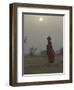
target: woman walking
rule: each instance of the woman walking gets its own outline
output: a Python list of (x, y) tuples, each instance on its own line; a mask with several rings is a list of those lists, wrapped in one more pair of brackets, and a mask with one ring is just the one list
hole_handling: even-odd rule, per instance
[(54, 62), (55, 54), (55, 53), (52, 46), (51, 37), (50, 36), (47, 38), (48, 42), (47, 49), (48, 60), (51, 64), (52, 63)]

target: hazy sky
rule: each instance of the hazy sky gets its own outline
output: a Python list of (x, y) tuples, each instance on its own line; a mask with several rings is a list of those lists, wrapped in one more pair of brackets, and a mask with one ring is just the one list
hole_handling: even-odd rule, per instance
[(45, 15), (47, 16), (43, 15), (28, 15), (24, 14), (24, 38), (27, 37), (27, 41), (28, 42), (24, 43), (24, 52), (27, 53), (29, 52), (29, 48), (34, 47), (35, 49), (36, 47), (38, 52), (42, 50), (46, 50), (47, 41), (47, 37), (50, 36), (51, 36), (52, 42), (53, 47), (55, 51), (63, 47), (63, 16), (61, 16), (53, 15), (55, 16), (51, 15)]

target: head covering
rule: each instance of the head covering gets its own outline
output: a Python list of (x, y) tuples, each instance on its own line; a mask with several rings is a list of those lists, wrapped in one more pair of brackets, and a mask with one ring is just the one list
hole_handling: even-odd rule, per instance
[(51, 37), (49, 36), (48, 35), (47, 40), (51, 40)]

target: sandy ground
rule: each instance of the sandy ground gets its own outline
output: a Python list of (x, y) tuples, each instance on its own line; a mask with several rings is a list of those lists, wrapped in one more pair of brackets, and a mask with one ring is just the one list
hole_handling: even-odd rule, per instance
[(31, 56), (29, 57), (25, 57), (24, 62), (24, 74), (33, 74), (46, 73), (59, 73), (63, 72), (63, 65), (62, 56), (56, 56), (54, 62), (55, 63), (49, 63), (48, 60), (47, 56), (42, 57), (44, 56), (32, 56), (34, 57)]

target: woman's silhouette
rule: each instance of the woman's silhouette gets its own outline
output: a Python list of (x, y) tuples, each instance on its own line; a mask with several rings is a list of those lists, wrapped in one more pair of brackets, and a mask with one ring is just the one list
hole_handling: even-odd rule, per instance
[(50, 36), (47, 38), (48, 42), (47, 49), (48, 60), (51, 64), (52, 63), (54, 62), (55, 54), (55, 53), (52, 46), (51, 37)]

